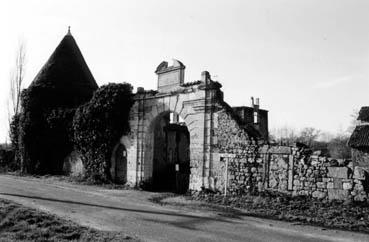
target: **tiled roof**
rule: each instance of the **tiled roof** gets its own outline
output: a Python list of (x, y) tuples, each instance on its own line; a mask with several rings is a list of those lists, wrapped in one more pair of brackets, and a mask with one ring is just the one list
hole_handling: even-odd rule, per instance
[(349, 140), (348, 144), (350, 147), (357, 148), (369, 147), (369, 125), (358, 125), (353, 132)]
[(359, 115), (357, 119), (358, 120), (366, 122), (369, 122), (369, 106), (364, 106), (360, 109), (359, 114)]

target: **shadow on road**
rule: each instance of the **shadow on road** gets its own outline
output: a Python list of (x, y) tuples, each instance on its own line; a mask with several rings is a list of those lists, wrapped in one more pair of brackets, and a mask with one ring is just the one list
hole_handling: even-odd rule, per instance
[(5, 193), (0, 193), (0, 195), (18, 197), (25, 198), (34, 199), (53, 202), (64, 203), (78, 205), (95, 207), (116, 210), (130, 212), (139, 213), (150, 214), (159, 215), (174, 216), (183, 217), (198, 220), (203, 222), (206, 221), (220, 221), (229, 223), (233, 223), (232, 221), (224, 219), (218, 216), (216, 217), (202, 216), (198, 216), (180, 213), (175, 213), (161, 211), (143, 210), (126, 208), (110, 206), (81, 202), (69, 200), (63, 200), (59, 199), (42, 197), (38, 196), (28, 196), (19, 194)]

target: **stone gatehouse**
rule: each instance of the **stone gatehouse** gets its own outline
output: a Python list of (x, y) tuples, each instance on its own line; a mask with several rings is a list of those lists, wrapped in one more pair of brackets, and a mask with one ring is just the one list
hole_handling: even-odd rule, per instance
[(227, 177), (225, 157), (237, 150), (241, 152), (247, 152), (250, 159), (256, 159), (255, 152), (258, 143), (268, 138), (268, 114), (266, 110), (259, 109), (259, 99), (255, 100), (252, 107), (240, 107), (232, 108), (224, 101), (220, 83), (212, 80), (210, 74), (206, 71), (202, 72), (200, 80), (188, 83), (184, 82), (185, 67), (180, 61), (174, 60), (173, 65), (163, 62), (157, 67), (156, 72), (158, 76), (158, 87), (156, 91), (138, 88), (135, 97), (135, 103), (131, 110), (130, 117), (131, 134), (123, 137), (112, 157), (111, 175), (116, 180), (134, 185), (145, 184), (155, 189), (167, 189), (180, 191), (197, 190), (204, 188), (223, 191)]
[(234, 195), (238, 195), (266, 190), (313, 197), (320, 199), (354, 200), (363, 201), (368, 198), (369, 182), (367, 169), (349, 160), (338, 160), (314, 154), (307, 146), (289, 146), (271, 145), (268, 141), (268, 111), (259, 108), (259, 100), (252, 99), (252, 107), (231, 107), (224, 101), (220, 83), (212, 80), (209, 72), (202, 72), (200, 80), (188, 83), (183, 82), (185, 67), (180, 61), (176, 61), (169, 67), (167, 62), (163, 62), (157, 67), (158, 87), (155, 91), (138, 88), (135, 97), (135, 103), (130, 112), (130, 121), (131, 131), (130, 135), (122, 137), (112, 156), (111, 167), (111, 175), (117, 182), (127, 182), (133, 185), (144, 185), (156, 190), (168, 190), (182, 192), (193, 190), (209, 189), (218, 192)]
[[(208, 189), (219, 192), (235, 195), (269, 190), (298, 195), (311, 196), (315, 198), (367, 200), (369, 191), (369, 174), (367, 154), (369, 145), (368, 132), (369, 108), (363, 107), (358, 119), (362, 121), (355, 130), (349, 143), (354, 150), (353, 161), (345, 160), (337, 160), (313, 154), (309, 148), (272, 145), (268, 143), (268, 111), (259, 108), (259, 99), (252, 99), (252, 106), (231, 107), (224, 101), (220, 83), (213, 81), (207, 71), (201, 72), (201, 79), (193, 82), (185, 82), (185, 67), (180, 61), (174, 60), (172, 66), (164, 61), (156, 68), (157, 80), (157, 90), (147, 90), (139, 87), (134, 95), (135, 104), (131, 107), (129, 120), (131, 131), (127, 136), (123, 136), (115, 146), (108, 167), (112, 179), (118, 183), (127, 183), (134, 186), (144, 186), (150, 189), (183, 192), (190, 190)], [(56, 90), (64, 94), (57, 103), (63, 106), (76, 107), (92, 96), (97, 85), (73, 37), (69, 31), (31, 85), (46, 84), (56, 86)], [(83, 174), (84, 166), (78, 152), (74, 151), (60, 162), (65, 173), (73, 175)], [(52, 154), (59, 149), (50, 143), (47, 151)]]

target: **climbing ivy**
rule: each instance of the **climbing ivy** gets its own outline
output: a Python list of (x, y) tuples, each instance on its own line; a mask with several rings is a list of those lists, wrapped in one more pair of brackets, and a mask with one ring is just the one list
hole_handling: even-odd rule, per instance
[(11, 149), (13, 152), (14, 153), (13, 160), (9, 161), (11, 164), (11, 170), (18, 170), (20, 169), (20, 165), (19, 146), (19, 127), (20, 113), (13, 115), (10, 125), (9, 135), (11, 142)]
[(73, 144), (71, 141), (71, 127), (75, 109), (59, 105), (58, 98), (62, 94), (51, 88), (40, 85), (36, 86), (31, 86), (23, 91), (21, 96), (22, 104), (22, 111), (18, 116), (14, 117), (11, 129), (11, 137), (13, 146), (15, 150), (15, 158), (19, 160), (21, 169), (24, 173), (39, 174), (61, 174), (63, 171), (63, 160), (73, 149)]
[(99, 88), (94, 94), (91, 100), (87, 103), (79, 107), (76, 112), (73, 121), (73, 129), (75, 149), (81, 153), (85, 169), (85, 175), (95, 181), (105, 182), (111, 179), (109, 171), (111, 155), (114, 147), (119, 141), (122, 135), (126, 134), (130, 131), (129, 124), (129, 113), (130, 109), (133, 104), (132, 86), (127, 83), (118, 84), (114, 83), (110, 83)]
[(59, 174), (63, 172), (64, 158), (74, 150), (79, 151), (86, 171), (85, 175), (96, 181), (108, 181), (110, 177), (109, 172), (111, 155), (114, 147), (119, 141), (121, 136), (129, 132), (129, 112), (133, 103), (132, 86), (128, 83), (104, 85), (95, 92), (90, 100), (78, 107), (63, 104), (57, 96), (66, 95), (55, 89), (41, 85), (33, 85), (22, 91), (22, 112), (13, 117), (10, 136), (15, 153), (16, 160), (24, 173), (39, 174)]

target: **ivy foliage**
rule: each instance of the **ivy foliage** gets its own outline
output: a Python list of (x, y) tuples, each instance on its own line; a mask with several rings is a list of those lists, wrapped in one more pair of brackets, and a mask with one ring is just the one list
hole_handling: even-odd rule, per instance
[[(22, 92), (22, 111), (17, 119), (18, 125), (14, 127), (12, 136), (13, 144), (17, 146), (15, 149), (17, 158), (20, 159), (21, 166), (21, 170), (26, 173), (37, 174), (61, 174), (63, 171), (63, 163), (64, 159), (73, 149), (70, 132), (74, 114), (76, 108), (61, 105), (60, 99), (65, 98), (65, 93), (60, 93), (56, 90), (45, 86), (31, 86)], [(18, 135), (18, 139), (14, 138)]]
[(20, 164), (21, 158), (20, 160), (19, 145), (19, 127), (20, 113), (13, 115), (10, 125), (9, 135), (11, 142), (11, 150), (13, 151), (14, 155), (14, 159), (11, 161), (12, 165), (12, 170), (19, 170), (20, 168)]
[(93, 180), (107, 182), (110, 178), (110, 160), (114, 146), (118, 143), (121, 136), (129, 132), (129, 112), (133, 103), (132, 86), (126, 82), (121, 84), (109, 84), (103, 86), (91, 94), (92, 98), (88, 101), (76, 106), (74, 101), (70, 104), (64, 102), (66, 94), (59, 89), (44, 85), (33, 85), (22, 91), (22, 112), (13, 117), (10, 134), (15, 155), (15, 159), (20, 165), (22, 172), (33, 174), (59, 174), (63, 173), (64, 160), (74, 149), (80, 153), (85, 169), (85, 176)]
[(77, 109), (73, 121), (73, 129), (75, 149), (82, 155), (82, 160), (84, 164), (85, 171), (85, 175), (95, 181), (105, 182), (111, 179), (109, 170), (111, 157), (114, 146), (118, 143), (122, 135), (126, 134), (130, 131), (129, 124), (129, 111), (134, 102), (132, 92), (132, 86), (127, 83), (110, 83), (99, 88), (94, 94), (91, 100)]

